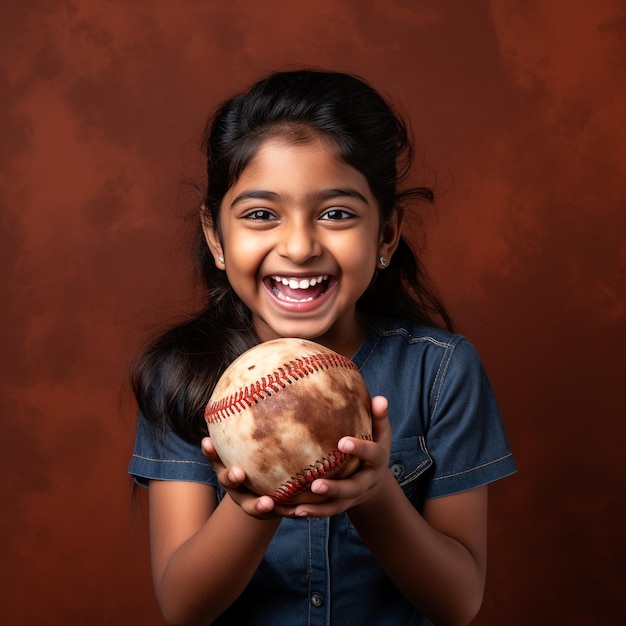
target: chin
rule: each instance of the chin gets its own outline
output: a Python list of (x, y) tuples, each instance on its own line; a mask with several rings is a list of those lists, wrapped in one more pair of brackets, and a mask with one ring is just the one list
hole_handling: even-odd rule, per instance
[(266, 326), (259, 332), (259, 336), (265, 340), (282, 337), (285, 338), (300, 338), (315, 341), (327, 334), (329, 330), (330, 326), (318, 326), (314, 327), (309, 324), (297, 323), (290, 323), (278, 325), (271, 327)]

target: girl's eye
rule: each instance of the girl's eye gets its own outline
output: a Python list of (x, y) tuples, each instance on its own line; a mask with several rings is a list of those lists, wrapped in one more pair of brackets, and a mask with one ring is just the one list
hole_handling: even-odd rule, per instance
[(273, 214), (269, 210), (265, 209), (254, 209), (243, 216), (244, 219), (255, 221), (266, 221), (274, 219)]
[(337, 208), (332, 208), (327, 211), (322, 215), (320, 219), (325, 220), (344, 220), (349, 219), (354, 216), (349, 212), (343, 209)]

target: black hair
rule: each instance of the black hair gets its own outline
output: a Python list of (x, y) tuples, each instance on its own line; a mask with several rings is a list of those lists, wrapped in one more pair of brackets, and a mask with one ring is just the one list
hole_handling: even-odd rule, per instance
[[(341, 159), (364, 175), (379, 206), (382, 223), (403, 212), (410, 202), (434, 200), (432, 191), (425, 187), (401, 188), (411, 166), (412, 152), (406, 125), (388, 102), (363, 80), (348, 74), (314, 70), (298, 70), (272, 74), (256, 83), (247, 91), (224, 102), (207, 123), (203, 148), (207, 158), (207, 189), (201, 209), (203, 221), (212, 225), (219, 232), (219, 212), (223, 197), (241, 174), (266, 138), (277, 136), (301, 142), (316, 136), (328, 141)], [(155, 427), (162, 429), (169, 426), (188, 441), (197, 442), (206, 434), (203, 416), (204, 408), (221, 373), (241, 353), (259, 342), (252, 325), (251, 312), (235, 293), (222, 270), (216, 267), (198, 219), (196, 254), (199, 272), (207, 296), (203, 310), (160, 336), (136, 362), (132, 374), (132, 384), (140, 410)], [(452, 330), (452, 321), (417, 256), (405, 238), (401, 237), (388, 269), (376, 273), (370, 285), (357, 303), (357, 308), (372, 318), (383, 316), (404, 318), (418, 323)]]

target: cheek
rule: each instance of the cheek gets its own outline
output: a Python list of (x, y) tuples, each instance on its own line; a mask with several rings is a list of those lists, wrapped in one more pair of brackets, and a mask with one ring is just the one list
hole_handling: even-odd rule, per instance
[(350, 267), (354, 272), (373, 273), (375, 268), (378, 256), (378, 241), (371, 237), (361, 237), (358, 241), (354, 241), (352, 246), (347, 246), (343, 255), (345, 265)]
[(367, 289), (375, 273), (376, 267), (376, 261), (375, 252), (368, 247), (363, 246), (359, 251), (355, 250), (355, 254), (348, 260), (343, 265), (344, 280), (349, 279), (352, 285), (352, 289), (360, 295)]
[(227, 262), (226, 266), (230, 265), (240, 267), (242, 271), (255, 265), (264, 255), (266, 251), (266, 247), (263, 240), (257, 236), (252, 235), (244, 229), (234, 227), (230, 224), (224, 225), (223, 232), (223, 246)]

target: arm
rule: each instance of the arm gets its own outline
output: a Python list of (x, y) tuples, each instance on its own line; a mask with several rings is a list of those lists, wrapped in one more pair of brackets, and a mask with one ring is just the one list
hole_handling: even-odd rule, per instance
[(214, 488), (203, 484), (177, 481), (151, 481), (149, 492), (151, 557), (153, 578), (157, 599), (166, 622), (170, 624), (207, 624), (221, 614), (241, 593), (256, 570), (279, 523), (279, 518), (257, 519), (247, 514), (227, 495), (218, 506)]
[(330, 499), (319, 505), (299, 505), (295, 515), (326, 516), (347, 510), (349, 517), (381, 566), (400, 591), (436, 625), (467, 624), (477, 613), (482, 602), (486, 565), (487, 488), (483, 487), (446, 497), (430, 500), (426, 504), (423, 518), (411, 505), (387, 466), (391, 444), (391, 431), (387, 417), (387, 401), (383, 398), (373, 398), (373, 406), (375, 443), (349, 438), (339, 441), (344, 450), (362, 458), (362, 468), (350, 479), (340, 481), (318, 480), (311, 485), (314, 492), (327, 494)]
[(486, 570), (486, 529), (487, 487), (478, 488), (459, 494), (427, 502), (423, 518), (414, 509), (392, 476), (386, 494), (381, 498), (353, 508), (348, 514), (377, 560), (400, 591), (437, 626), (449, 624), (467, 624), (475, 617), (482, 603)]

